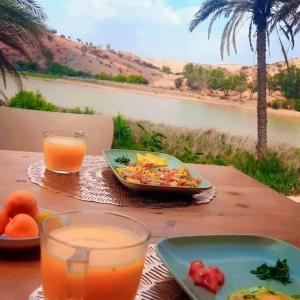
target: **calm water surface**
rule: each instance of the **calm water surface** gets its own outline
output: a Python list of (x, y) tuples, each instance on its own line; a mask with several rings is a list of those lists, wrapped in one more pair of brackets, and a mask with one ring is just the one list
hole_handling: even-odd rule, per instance
[[(82, 107), (87, 106), (91, 107), (97, 112), (108, 114), (114, 116), (119, 112), (123, 115), (132, 118), (149, 120), (155, 122), (192, 128), (214, 128), (220, 131), (235, 134), (256, 136), (256, 115), (255, 111), (250, 111), (246, 109), (225, 107), (209, 104), (198, 103), (146, 95), (125, 91), (121, 91), (102, 88), (98, 86), (88, 85), (81, 85), (52, 80), (36, 79), (24, 80), (25, 89), (30, 90), (38, 90), (51, 102), (62, 107), (74, 107), (78, 106)], [(268, 125), (270, 141), (274, 143), (283, 142), (300, 147), (300, 117), (280, 116), (270, 115)], [(9, 81), (7, 91), (7, 95), (13, 95), (17, 88)]]

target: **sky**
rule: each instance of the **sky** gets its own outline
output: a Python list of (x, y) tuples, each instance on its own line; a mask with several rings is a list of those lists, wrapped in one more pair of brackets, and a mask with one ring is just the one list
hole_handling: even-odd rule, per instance
[[(213, 29), (212, 35), (209, 40), (207, 35), (208, 23), (203, 23), (191, 33), (188, 29), (191, 20), (203, 2), (203, 0), (38, 0), (48, 16), (47, 26), (57, 30), (59, 34), (69, 35), (73, 39), (80, 38), (84, 41), (91, 42), (95, 45), (104, 46), (108, 44), (115, 50), (128, 51), (144, 57), (172, 60), (180, 60), (189, 62), (213, 64), (222, 63), (248, 64), (253, 66), (256, 58), (254, 53), (250, 51), (248, 40), (247, 25), (238, 32), (237, 55), (232, 51), (230, 56), (225, 55), (223, 62), (220, 55), (220, 39), (225, 20), (219, 19)], [(283, 59), (279, 43), (274, 36), (271, 40), (270, 53), (268, 53), (268, 62), (279, 61)], [(289, 51), (289, 58), (300, 56), (300, 33), (294, 51)]]

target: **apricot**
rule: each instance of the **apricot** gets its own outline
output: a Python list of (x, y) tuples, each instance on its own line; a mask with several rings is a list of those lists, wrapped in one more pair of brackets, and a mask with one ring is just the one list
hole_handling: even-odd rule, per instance
[(19, 214), (15, 216), (8, 222), (8, 223), (5, 228), (5, 233), (6, 237), (11, 238), (22, 238), (37, 237), (39, 234), (39, 229), (38, 225), (34, 219), (30, 216), (26, 214)]
[(9, 220), (8, 216), (5, 210), (4, 209), (0, 211), (0, 235), (2, 235), (4, 233), (5, 227), (9, 221)]
[(27, 214), (34, 218), (38, 213), (39, 211), (37, 206), (37, 202), (34, 196), (31, 192), (24, 190), (18, 190), (13, 193), (6, 198), (5, 202), (4, 207), (9, 217), (9, 218), (13, 218), (15, 215), (20, 214)]

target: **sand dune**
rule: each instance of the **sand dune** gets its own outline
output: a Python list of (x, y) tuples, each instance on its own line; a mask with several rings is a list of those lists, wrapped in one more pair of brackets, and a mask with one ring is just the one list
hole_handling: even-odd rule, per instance
[[(101, 72), (105, 72), (112, 75), (123, 74), (127, 75), (134, 74), (140, 75), (147, 79), (151, 86), (169, 88), (174, 88), (174, 80), (180, 75), (188, 61), (184, 61), (162, 60), (154, 58), (147, 58), (141, 57), (129, 52), (125, 52), (117, 51), (111, 48), (107, 49), (90, 44), (71, 40), (63, 36), (58, 36), (49, 32), (43, 40), (44, 46), (44, 57), (34, 49), (30, 49), (33, 58), (40, 66), (44, 67), (46, 63), (45, 56), (72, 68), (76, 70), (97, 74)], [(221, 67), (231, 73), (236, 74), (242, 70), (248, 74), (249, 78), (254, 78), (256, 71), (256, 66), (251, 66), (235, 64), (221, 64), (217, 65), (201, 64), (202, 66), (210, 68)], [(0, 44), (0, 50), (8, 53), (11, 61), (25, 60), (24, 58), (15, 51)], [(268, 73), (273, 74), (284, 68), (284, 62), (278, 62), (268, 65)], [(167, 66), (171, 68), (172, 74), (166, 74), (161, 71), (163, 66)], [(300, 68), (300, 57), (290, 61)]]

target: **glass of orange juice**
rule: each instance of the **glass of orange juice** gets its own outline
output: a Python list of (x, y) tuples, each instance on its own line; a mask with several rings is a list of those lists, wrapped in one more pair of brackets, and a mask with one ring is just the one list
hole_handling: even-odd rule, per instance
[(87, 138), (84, 132), (74, 132), (70, 133), (62, 130), (56, 131), (51, 130), (47, 130), (43, 132), (44, 134), (44, 159), (46, 167), (49, 170), (58, 173), (68, 174), (69, 173), (76, 173), (80, 171), (81, 166), (87, 147)]
[(64, 300), (68, 299), (77, 300), (134, 300), (137, 291), (143, 268), (150, 232), (144, 225), (129, 217), (109, 212), (96, 213), (88, 212), (72, 212), (63, 214), (57, 214), (45, 219), (42, 225), (41, 242), (41, 266), (42, 282), (45, 299), (50, 300)]

